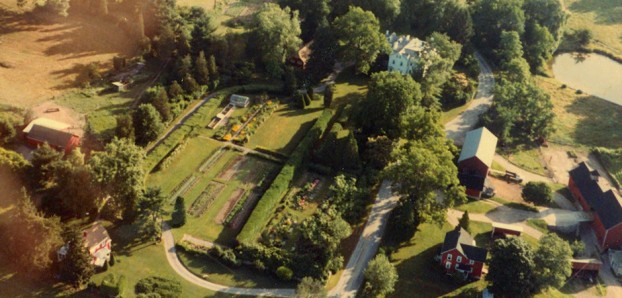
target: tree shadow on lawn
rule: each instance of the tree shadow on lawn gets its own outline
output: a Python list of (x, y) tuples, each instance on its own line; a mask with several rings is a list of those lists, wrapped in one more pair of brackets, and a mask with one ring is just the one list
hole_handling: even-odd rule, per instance
[(109, 229), (110, 236), (112, 240), (113, 250), (115, 254), (126, 256), (132, 256), (133, 252), (146, 248), (153, 245), (157, 245), (161, 244), (149, 239), (142, 238), (139, 228), (136, 224), (125, 224), (121, 223), (116, 225), (111, 229)]
[(573, 103), (566, 107), (567, 111), (581, 117), (576, 125), (573, 137), (577, 143), (587, 146), (600, 146), (610, 148), (617, 148), (622, 147), (622, 107), (593, 96), (583, 96), (574, 101)]
[(396, 268), (400, 277), (395, 287), (395, 292), (389, 297), (407, 297), (412, 296), (413, 289), (417, 289), (417, 297), (438, 297), (449, 293), (461, 287), (461, 285), (454, 284), (451, 277), (445, 274), (440, 264), (434, 260), (434, 256), (438, 253), (441, 245), (438, 244), (427, 249), (414, 256), (399, 263)]
[(47, 32), (42, 30), (38, 30), (37, 24), (33, 20), (28, 18), (25, 14), (20, 14), (2, 7), (0, 7), (0, 24), (4, 24), (0, 28), (0, 36), (18, 32), (31, 31), (36, 31)]
[(622, 23), (622, 3), (618, 0), (581, 0), (574, 3), (570, 6), (570, 9), (579, 12), (584, 13), (595, 12), (595, 20), (597, 24), (615, 24)]

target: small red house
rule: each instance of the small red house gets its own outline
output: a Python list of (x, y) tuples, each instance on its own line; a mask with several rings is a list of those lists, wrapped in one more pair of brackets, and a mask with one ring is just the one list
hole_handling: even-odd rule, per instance
[(593, 214), (594, 219), (591, 225), (596, 235), (599, 247), (603, 250), (622, 247), (622, 204), (618, 194), (605, 179), (601, 177), (598, 171), (591, 168), (584, 161), (574, 169), (570, 171), (570, 176), (568, 186), (573, 196), (580, 204), (584, 210)]
[(485, 127), (470, 131), (466, 134), (464, 143), (458, 161), (459, 179), (462, 185), (466, 186), (466, 195), (479, 199), (484, 188), (486, 178), (491, 167), (495, 152), (498, 139)]
[(28, 145), (36, 147), (46, 143), (51, 147), (66, 154), (70, 153), (75, 148), (79, 146), (80, 142), (80, 137), (74, 134), (69, 131), (69, 125), (67, 124), (44, 118), (37, 118), (30, 123), (23, 131), (24, 137)]
[(447, 233), (440, 253), (440, 263), (448, 274), (452, 274), (456, 272), (462, 273), (467, 277), (478, 279), (482, 278), (482, 273), (487, 254), (487, 250), (483, 248), (477, 247), (475, 241), (467, 231), (458, 226), (454, 230)]
[(596, 278), (602, 265), (602, 261), (595, 259), (571, 259), (572, 272), (572, 276), (576, 276), (586, 278)]

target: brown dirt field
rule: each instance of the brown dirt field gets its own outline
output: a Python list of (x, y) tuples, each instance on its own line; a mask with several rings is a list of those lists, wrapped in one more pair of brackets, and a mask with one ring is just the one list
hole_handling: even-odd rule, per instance
[(216, 223), (221, 224), (224, 222), (229, 213), (243, 196), (244, 195), (246, 191), (242, 188), (238, 188), (232, 193), (225, 204), (221, 209), (215, 218)]
[(75, 79), (82, 67), (92, 62), (102, 63), (102, 68), (111, 67), (111, 58), (117, 55), (134, 56), (138, 48), (135, 40), (127, 36), (120, 30), (110, 30), (117, 27), (101, 19), (86, 15), (71, 15), (66, 18), (56, 17), (48, 22), (43, 23), (16, 12), (11, 11), (3, 4), (12, 4), (15, 0), (0, 0), (0, 63), (9, 67), (0, 67), (0, 102), (22, 107), (32, 107), (75, 87)]
[(509, 183), (502, 179), (496, 178), (497, 177), (488, 176), (488, 179), (491, 183), (494, 188), (495, 188), (496, 196), (505, 200), (520, 203), (525, 203), (521, 196), (522, 190), (522, 186), (518, 184), (514, 183)]
[(226, 181), (229, 181), (247, 161), (247, 159), (246, 158), (241, 156), (237, 156), (234, 160), (230, 162), (228, 167), (218, 176), (218, 180), (219, 179)]

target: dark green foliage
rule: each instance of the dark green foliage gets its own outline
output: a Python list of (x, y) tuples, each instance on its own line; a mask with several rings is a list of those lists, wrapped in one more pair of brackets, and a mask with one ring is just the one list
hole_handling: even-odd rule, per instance
[(412, 31), (416, 32), (418, 36), (426, 36), (435, 31), (445, 33), (453, 39), (463, 44), (467, 43), (471, 38), (473, 34), (473, 23), (468, 5), (462, 1), (456, 0), (411, 0), (407, 1), (402, 1), (402, 7), (400, 16), (396, 23), (399, 23), (400, 28), (405, 28), (405, 31)]
[(433, 32), (426, 40), (430, 47), (436, 50), (435, 52), (423, 52), (422, 58), (428, 66), (425, 72), (416, 72), (412, 75), (421, 83), (421, 90), (423, 94), (423, 98), (422, 105), (428, 107), (435, 106), (441, 94), (444, 83), (451, 77), (454, 64), (459, 58), (461, 54), (461, 45), (451, 40), (447, 35), (436, 32)]
[(527, 23), (538, 24), (546, 29), (558, 43), (562, 36), (563, 28), (566, 22), (567, 17), (567, 13), (565, 12), (561, 2), (556, 0), (525, 0), (523, 6)]
[(289, 185), (293, 178), (296, 171), (302, 164), (304, 160), (307, 156), (312, 145), (317, 142), (327, 127), (333, 115), (333, 111), (327, 108), (320, 116), (305, 136), (293, 151), (285, 165), (261, 198), (243, 228), (237, 236), (238, 241), (244, 244), (252, 243), (258, 237), (260, 232), (265, 226), (267, 222), (273, 214), (274, 209), (285, 193), (289, 189)]
[(185, 201), (183, 197), (179, 196), (175, 199), (175, 203), (174, 210), (172, 214), (171, 225), (174, 227), (179, 227), (183, 226), (186, 222), (186, 214)]
[(154, 48), (156, 56), (163, 62), (168, 61), (171, 57), (176, 46), (175, 39), (175, 33), (169, 24), (165, 24), (160, 27), (158, 35), (154, 39)]
[[(80, 218), (97, 207), (100, 193), (93, 183), (93, 176), (90, 168), (84, 164), (84, 155), (78, 150), (74, 150), (63, 160), (59, 160), (53, 164), (53, 186), (51, 189), (52, 196), (56, 197), (55, 202), (59, 209), (59, 214), (66, 216), (69, 215), (75, 217)], [(57, 203), (62, 201), (62, 205)]]
[(363, 159), (370, 165), (376, 169), (381, 170), (385, 168), (392, 160), (391, 158), (391, 154), (394, 144), (392, 140), (385, 136), (381, 135), (382, 136), (372, 137), (368, 138), (363, 155)]
[(108, 262), (105, 262), (104, 265), (103, 265), (101, 270), (104, 272), (105, 272), (107, 271), (109, 267)]
[(171, 118), (171, 109), (169, 103), (169, 99), (166, 91), (164, 87), (159, 87), (158, 90), (157, 96), (156, 96), (154, 101), (152, 104), (156, 109), (160, 115), (162, 120), (162, 121), (166, 122), (170, 120)]
[(532, 182), (527, 183), (523, 188), (522, 193), (522, 197), (525, 201), (533, 203), (537, 205), (547, 205), (553, 201), (553, 196), (551, 187), (547, 183), (543, 182)]
[(591, 30), (587, 29), (580, 29), (576, 31), (575, 30), (574, 34), (579, 44), (580, 45), (584, 47), (588, 46), (591, 42), (593, 38), (593, 35)]
[(114, 254), (115, 256), (115, 254), (111, 252), (110, 255), (109, 265), (111, 266), (111, 267), (115, 265), (116, 261), (115, 260)]
[[(91, 263), (91, 256), (90, 254), (84, 245), (84, 238), (81, 232), (74, 228), (69, 230), (65, 239), (65, 247), (67, 247), (67, 253), (63, 259), (60, 262), (59, 266), (61, 278), (66, 282), (76, 288), (79, 288), (88, 283), (95, 272), (93, 266)], [(109, 263), (105, 263), (106, 270)]]
[(458, 227), (459, 226), (465, 230), (468, 231), (470, 231), (470, 220), (469, 216), (468, 211), (466, 211), (462, 214), (464, 215), (459, 219)]
[(560, 288), (572, 273), (571, 264), (572, 254), (572, 250), (569, 244), (554, 233), (548, 233), (539, 240), (539, 245), (534, 256), (534, 262), (539, 270), (535, 270), (534, 273), (536, 282), (539, 289), (546, 289), (550, 287), (555, 288)]
[(516, 31), (520, 37), (524, 33), (525, 27), (525, 15), (522, 8), (523, 0), (480, 0), (475, 2), (472, 8), (473, 14), (473, 20), (475, 32), (473, 39), (478, 48), (488, 54), (493, 50), (498, 48), (502, 31)]
[(363, 10), (359, 7), (354, 6), (350, 6), (348, 12), (344, 15), (336, 18), (333, 23), (333, 29), (337, 37), (339, 48), (339, 55), (343, 61), (354, 61), (357, 72), (364, 73), (368, 73), (372, 64), (380, 53), (386, 53), (390, 50), (389, 45), (384, 35), (381, 30), (379, 21), (372, 12)]
[(198, 56), (196, 58), (194, 66), (194, 71), (196, 80), (198, 84), (205, 85), (209, 84), (209, 73), (208, 64), (203, 51), (200, 51)]
[(369, 191), (366, 189), (357, 187), (357, 178), (348, 178), (342, 174), (335, 177), (334, 182), (330, 187), (331, 195), (329, 200), (342, 215), (345, 220), (352, 224), (360, 222), (364, 217), (366, 203), (365, 202), (369, 197)]
[(115, 56), (114, 58), (113, 56), (113, 67), (115, 71), (119, 71), (123, 69), (127, 66), (127, 58), (119, 56)]
[(300, 94), (296, 97), (298, 97), (298, 107), (301, 109), (305, 109), (306, 105), (307, 106), (304, 94)]
[(359, 169), (360, 165), (360, 161), (358, 149), (358, 145), (351, 131), (343, 128), (339, 123), (335, 123), (329, 132), (323, 139), (317, 151), (314, 156), (316, 161), (331, 167), (336, 171), (342, 171), (347, 170), (354, 171)]
[(501, 31), (499, 46), (495, 51), (497, 59), (502, 65), (511, 61), (515, 59), (522, 58), (523, 54), (523, 49), (519, 34), (515, 31)]
[(283, 92), (284, 94), (289, 96), (294, 94), (298, 87), (297, 78), (296, 80), (295, 70), (290, 66), (286, 67), (285, 66), (285, 70), (283, 80), (284, 81), (283, 88)]
[(52, 180), (54, 171), (54, 164), (59, 161), (62, 157), (61, 153), (53, 149), (46, 143), (45, 143), (32, 152), (32, 157), (31, 161), (32, 167), (30, 176), (34, 183), (37, 187), (46, 188), (48, 183)]
[(297, 286), (296, 291), (296, 298), (326, 298), (328, 293), (323, 283), (319, 280), (314, 279), (310, 277), (304, 277)]
[(287, 267), (285, 266), (281, 266), (277, 268), (276, 273), (277, 277), (283, 280), (288, 281), (292, 279), (293, 275), (293, 271)]
[(278, 3), (281, 7), (289, 7), (293, 10), (298, 10), (300, 14), (301, 24), (301, 38), (305, 41), (309, 41), (314, 35), (318, 26), (324, 25), (327, 23), (327, 19), (330, 12), (330, 0), (279, 0)]
[(179, 281), (173, 279), (169, 279), (157, 276), (149, 276), (151, 277), (144, 278), (138, 281), (135, 287), (135, 294), (155, 295), (162, 298), (176, 298), (182, 296), (182, 289), (181, 285)]
[(120, 115), (116, 117), (116, 123), (115, 136), (119, 138), (126, 138), (132, 140), (136, 139), (135, 138), (135, 134), (133, 122), (131, 115), (123, 114), (125, 115)]
[(556, 40), (546, 27), (544, 27), (537, 23), (528, 25), (525, 34), (525, 58), (528, 62), (532, 70), (536, 70), (542, 66), (551, 59), (553, 53), (556, 48), (557, 44)]
[(379, 254), (369, 262), (364, 272), (365, 278), (364, 288), (365, 296), (370, 297), (384, 297), (394, 291), (394, 287), (398, 279), (397, 271), (395, 267), (384, 254)]
[(397, 72), (385, 72), (373, 73), (368, 86), (368, 91), (367, 96), (361, 104), (360, 114), (357, 121), (367, 135), (384, 134), (393, 140), (402, 134), (402, 117), (410, 106), (416, 105), (420, 104), (422, 96), (419, 84), (413, 80), (410, 76), (404, 76)]
[(465, 104), (474, 96), (475, 90), (474, 86), (467, 78), (465, 74), (461, 73), (453, 73), (450, 79), (443, 85), (441, 94), (440, 98), (440, 102), (443, 110), (446, 111), (451, 109), (457, 107), (461, 106)]
[(311, 99), (309, 94), (307, 93), (303, 93), (302, 95), (304, 100), (304, 104), (305, 106), (309, 106), (311, 103)]
[(220, 76), (214, 55), (210, 55), (208, 63), (208, 66), (209, 76), (211, 80), (211, 84), (210, 87), (213, 89), (217, 87), (220, 79)]
[(161, 225), (159, 220), (161, 216), (161, 209), (164, 199), (164, 197), (159, 188), (147, 188), (138, 201), (138, 206), (139, 216), (138, 221), (140, 225), (141, 235), (147, 239), (159, 239), (161, 232)]
[(169, 97), (172, 102), (176, 102), (183, 98), (184, 92), (183, 88), (179, 84), (176, 80), (174, 80), (169, 87), (168, 92)]
[(135, 111), (133, 115), (133, 120), (136, 137), (136, 142), (138, 145), (145, 146), (150, 142), (156, 140), (158, 136), (164, 129), (164, 125), (160, 115), (153, 105), (149, 104), (141, 104)]
[(585, 244), (580, 240), (576, 240), (571, 243), (572, 257), (577, 258), (585, 257)]
[(325, 89), (323, 99), (323, 104), (325, 108), (329, 108), (331, 105), (333, 99), (334, 93), (334, 85), (329, 85), (325, 87)]
[(100, 288), (100, 292), (108, 297), (118, 297), (123, 296), (126, 288), (127, 281), (124, 275), (116, 275), (110, 272), (102, 281)]
[(485, 279), (493, 284), (488, 288), (496, 295), (505, 295), (509, 297), (529, 297), (535, 291), (535, 281), (534, 276), (535, 266), (533, 249), (521, 238), (515, 237), (504, 239), (499, 239), (495, 241), (492, 249), (490, 252), (491, 256), (489, 264), (489, 273)]
[(307, 62), (306, 69), (309, 79), (312, 84), (318, 83), (330, 73), (332, 72), (336, 61), (337, 52), (339, 46), (335, 34), (329, 25), (322, 25), (317, 30), (314, 36), (314, 41), (310, 46), (311, 54)]
[(301, 43), (299, 36), (301, 32), (298, 11), (293, 11), (288, 7), (281, 9), (277, 4), (271, 3), (265, 3), (260, 10), (255, 16), (253, 33), (258, 43), (256, 47), (259, 52), (261, 60), (265, 66), (267, 72), (273, 77), (280, 78), (283, 72), (283, 65), (287, 57), (297, 52)]
[(179, 56), (176, 61), (175, 64), (174, 78), (177, 80), (183, 80), (185, 79), (187, 75), (192, 75), (192, 61), (190, 55), (185, 55), (187, 56)]
[(199, 91), (200, 90), (200, 86), (199, 85), (193, 77), (189, 74), (188, 74), (183, 78), (182, 82), (183, 88), (186, 92), (188, 94), (192, 95)]

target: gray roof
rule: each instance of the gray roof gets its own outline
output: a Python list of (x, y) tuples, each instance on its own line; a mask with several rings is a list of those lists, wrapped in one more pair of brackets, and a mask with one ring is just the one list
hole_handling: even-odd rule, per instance
[(43, 142), (47, 142), (49, 145), (58, 147), (65, 148), (71, 139), (75, 135), (69, 132), (59, 130), (52, 128), (46, 127), (38, 124), (34, 124), (27, 135), (29, 138)]
[(489, 167), (491, 167), (495, 152), (498, 139), (489, 130), (483, 127), (467, 132), (458, 162), (474, 157), (477, 157), (478, 159)]
[(84, 230), (83, 231), (85, 239), (85, 245), (89, 248), (98, 244), (105, 240), (110, 239), (109, 235), (107, 231), (99, 221), (96, 221)]
[(604, 178), (599, 178), (600, 174), (595, 170), (590, 167), (583, 161), (577, 167), (570, 171), (570, 175), (581, 194), (591, 208), (598, 216), (604, 225), (605, 229), (609, 229), (621, 223), (622, 223), (622, 204), (619, 197), (604, 180)]
[(462, 228), (458, 226), (453, 230), (447, 233), (441, 250), (441, 253), (456, 249), (470, 260), (482, 262), (486, 261), (487, 254), (487, 250), (483, 248), (477, 247), (475, 241), (472, 237), (467, 231)]

